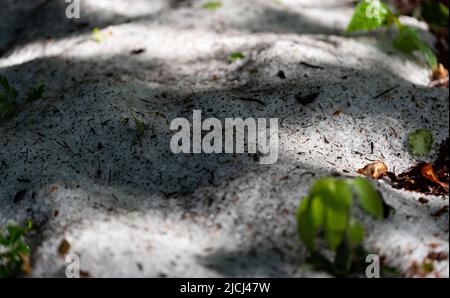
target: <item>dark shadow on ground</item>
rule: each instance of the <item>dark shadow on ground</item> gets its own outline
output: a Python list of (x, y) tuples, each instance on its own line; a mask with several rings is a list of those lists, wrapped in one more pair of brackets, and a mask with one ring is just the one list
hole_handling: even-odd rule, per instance
[[(253, 171), (263, 171), (271, 167), (259, 165), (257, 155), (200, 154), (174, 155), (168, 148), (172, 133), (168, 128), (169, 120), (179, 117), (191, 118), (193, 108), (202, 110), (204, 118), (213, 117), (221, 119), (228, 117), (280, 118), (280, 130), (284, 129), (283, 123), (289, 122), (291, 130), (301, 134), (303, 127), (318, 125), (323, 117), (329, 117), (340, 107), (352, 108), (353, 119), (372, 118), (389, 115), (399, 109), (405, 109), (398, 123), (427, 122), (423, 109), (411, 102), (412, 95), (440, 113), (442, 118), (448, 116), (448, 106), (442, 106), (435, 94), (442, 91), (416, 86), (376, 65), (364, 71), (352, 69), (337, 65), (322, 64), (315, 67), (298, 65), (294, 74), (283, 79), (275, 74), (266, 74), (262, 71), (252, 77), (251, 70), (258, 66), (250, 63), (239, 69), (226, 74), (225, 80), (229, 82), (217, 87), (213, 84), (203, 91), (191, 92), (182, 91), (176, 86), (177, 78), (184, 76), (185, 81), (198, 82), (195, 74), (177, 73), (175, 65), (165, 65), (163, 61), (154, 60), (144, 61), (126, 53), (103, 60), (69, 60), (53, 57), (36, 60), (0, 70), (1, 75), (14, 78), (13, 84), (20, 90), (25, 90), (34, 84), (40, 72), (53, 79), (44, 99), (25, 106), (22, 97), (20, 104), (23, 110), (15, 120), (1, 123), (2, 137), (0, 141), (0, 168), (1, 188), (7, 189), (8, 197), (2, 199), (12, 211), (16, 207), (15, 194), (22, 189), (30, 190), (24, 200), (33, 200), (32, 189), (46, 189), (55, 182), (81, 188), (88, 193), (96, 193), (93, 186), (107, 187), (123, 194), (134, 195), (152, 200), (156, 197), (179, 200), (179, 206), (187, 211), (200, 210), (206, 214), (217, 212), (216, 196), (211, 195), (211, 200), (195, 200), (195, 192), (221, 185), (245, 176)], [(274, 244), (274, 248), (256, 252), (250, 247), (248, 251), (220, 252), (211, 255), (205, 262), (230, 276), (237, 276), (241, 270), (257, 275), (267, 270), (275, 275), (288, 276), (282, 271), (284, 259), (278, 249), (287, 254), (293, 253), (287, 246)], [(116, 201), (112, 197), (104, 202), (105, 210), (114, 207), (132, 211), (148, 208), (148, 202), (128, 202), (123, 197)], [(378, 97), (387, 87), (381, 84), (377, 90), (366, 90), (365, 83), (376, 75), (398, 83), (399, 87), (384, 95)], [(151, 126), (142, 139), (138, 139), (132, 122), (123, 126), (123, 116), (131, 119), (133, 111)], [(312, 103), (302, 104), (298, 99), (318, 92), (317, 98)], [(171, 204), (151, 205), (165, 212), (171, 212)], [(245, 256), (252, 256), (260, 266), (249, 267)], [(305, 167), (300, 160), (283, 160), (295, 167)], [(162, 72), (169, 81), (159, 81)], [(36, 212), (47, 213), (51, 210), (40, 208)], [(292, 237), (294, 227), (286, 227)], [(210, 59), (216, 59), (218, 54), (211, 53)], [(29, 125), (29, 118), (34, 118), (34, 123)], [(263, 261), (275, 255), (271, 262)], [(98, 68), (99, 63), (106, 67)], [(245, 77), (245, 83), (239, 83)]]

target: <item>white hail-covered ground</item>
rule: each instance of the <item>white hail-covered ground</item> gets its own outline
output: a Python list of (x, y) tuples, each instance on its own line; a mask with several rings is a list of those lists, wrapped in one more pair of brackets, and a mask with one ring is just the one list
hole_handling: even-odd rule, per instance
[[(428, 87), (430, 71), (420, 59), (403, 56), (390, 47), (390, 33), (345, 35), (344, 30), (352, 15), (352, 1), (340, 0), (222, 1), (222, 7), (214, 11), (203, 8), (205, 1), (82, 0), (80, 20), (65, 19), (66, 2), (62, 0), (2, 0), (0, 15), (0, 75), (6, 76), (19, 92), (20, 114), (15, 119), (0, 122), (0, 225), (32, 218), (35, 225), (31, 243), (33, 276), (64, 276), (66, 262), (57, 249), (64, 239), (70, 243), (69, 252), (80, 256), (82, 270), (93, 277), (131, 276), (208, 277), (285, 277), (328, 276), (325, 272), (310, 271), (301, 266), (308, 252), (298, 240), (295, 214), (299, 202), (317, 178), (333, 175), (355, 176), (356, 170), (373, 161), (381, 160), (398, 173), (419, 161), (409, 153), (405, 146), (408, 133), (418, 128), (430, 129), (438, 144), (449, 136), (449, 89)], [(368, 251), (380, 255), (388, 265), (398, 268), (404, 276), (411, 276), (431, 252), (449, 252), (449, 212), (437, 217), (432, 215), (448, 204), (448, 197), (427, 196), (428, 204), (418, 203), (421, 194), (395, 190), (382, 181), (377, 186), (384, 198), (397, 211), (384, 220), (376, 221), (363, 216), (367, 232), (365, 246)], [(192, 118), (193, 109), (201, 109), (203, 117), (279, 118), (279, 160), (273, 165), (259, 165), (257, 156), (246, 154), (173, 154), (170, 150), (170, 120), (179, 117)], [(133, 120), (125, 127), (121, 121), (133, 113), (150, 126), (141, 140), (137, 141)], [(24, 103), (26, 91), (42, 84), (46, 86), (44, 98), (29, 104)], [(449, 276), (448, 259), (434, 261), (434, 271), (427, 276)], [(320, 93), (312, 103), (303, 105), (295, 98)], [(94, 26), (102, 30), (103, 41), (97, 43), (91, 36)], [(242, 52), (246, 58), (233, 63), (228, 59), (232, 52)], [(383, 96), (376, 96), (389, 88), (394, 88)], [(423, 24), (405, 20), (423, 29)]]

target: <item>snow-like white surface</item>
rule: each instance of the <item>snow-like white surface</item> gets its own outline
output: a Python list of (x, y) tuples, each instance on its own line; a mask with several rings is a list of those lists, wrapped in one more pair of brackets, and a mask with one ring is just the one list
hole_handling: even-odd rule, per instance
[[(11, 17), (18, 11), (14, 25), (0, 17), (0, 46), (8, 50), (0, 59), (0, 75), (6, 75), (22, 95), (31, 87), (46, 84), (45, 98), (25, 106), (17, 118), (0, 124), (0, 224), (31, 217), (38, 227), (33, 246), (33, 276), (64, 276), (65, 262), (56, 251), (63, 238), (71, 243), (70, 253), (80, 254), (82, 269), (94, 277), (115, 276), (325, 276), (322, 272), (305, 271), (299, 267), (307, 253), (297, 238), (295, 212), (299, 202), (317, 178), (333, 174), (356, 175), (357, 169), (374, 160), (382, 160), (398, 173), (418, 161), (406, 151), (407, 133), (418, 128), (429, 128), (438, 143), (448, 137), (448, 89), (427, 88), (430, 72), (423, 63), (396, 53), (385, 39), (368, 35), (347, 37), (339, 36), (351, 17), (352, 7), (348, 1), (222, 1), (225, 5), (216, 11), (203, 10), (204, 1), (104, 1), (84, 0), (81, 20), (71, 21), (64, 18), (64, 1), (51, 1), (32, 17), (23, 17), (23, 11), (32, 11), (32, 1), (7, 1)], [(386, 201), (397, 210), (388, 219), (376, 222), (366, 219), (367, 234), (366, 249), (384, 257), (386, 263), (398, 267), (406, 277), (413, 262), (421, 264), (430, 251), (448, 251), (448, 212), (438, 218), (431, 215), (448, 203), (448, 198), (430, 197), (426, 206), (417, 202), (422, 195), (395, 190), (381, 182), (379, 187)], [(272, 166), (261, 165), (250, 155), (174, 155), (170, 150), (169, 120), (179, 117), (192, 117), (192, 109), (201, 109), (205, 117), (277, 117), (280, 121), (280, 160)], [(126, 128), (121, 123), (122, 117), (130, 117), (133, 110), (151, 127), (140, 143), (136, 141), (133, 122)], [(448, 260), (435, 261), (435, 270), (429, 276), (448, 276)], [(313, 103), (303, 106), (294, 98), (298, 94), (307, 95), (316, 92), (321, 93)], [(93, 41), (90, 29), (100, 27), (105, 39), (100, 43)], [(244, 52), (245, 59), (231, 64), (228, 57), (234, 51)], [(14, 195), (21, 189), (28, 190), (22, 201), (13, 203)], [(239, 98), (256, 98), (266, 104), (244, 101)], [(385, 96), (376, 97), (380, 92), (399, 85)], [(135, 49), (146, 49), (141, 55), (130, 54)], [(281, 69), (286, 79), (276, 76)], [(319, 66), (312, 69), (303, 63)]]

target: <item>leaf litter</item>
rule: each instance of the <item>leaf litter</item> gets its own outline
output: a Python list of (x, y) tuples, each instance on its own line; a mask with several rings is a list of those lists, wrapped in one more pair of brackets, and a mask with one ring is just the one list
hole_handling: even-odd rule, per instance
[(389, 171), (387, 166), (383, 161), (378, 161), (367, 165), (362, 168), (357, 170), (357, 173), (375, 179), (388, 178), (384, 180), (389, 183), (393, 188), (433, 195), (449, 195), (449, 171), (448, 167), (449, 161), (449, 139), (447, 138), (440, 146), (437, 159), (432, 163), (420, 162), (405, 172), (401, 173), (397, 175), (393, 172)]

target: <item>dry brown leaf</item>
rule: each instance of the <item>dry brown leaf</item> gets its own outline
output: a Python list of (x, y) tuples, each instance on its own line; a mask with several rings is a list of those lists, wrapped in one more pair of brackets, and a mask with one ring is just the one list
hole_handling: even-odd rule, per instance
[(439, 64), (439, 66), (435, 69), (433, 71), (432, 75), (432, 79), (431, 86), (436, 87), (436, 86), (439, 87), (448, 86), (449, 78), (449, 73), (447, 69), (441, 64)]
[(433, 169), (432, 164), (428, 163), (421, 168), (421, 173), (423, 177), (430, 181), (439, 185), (448, 192), (449, 190), (449, 186), (438, 179)]
[(440, 63), (439, 62), (439, 66), (434, 70), (433, 71), (432, 75), (432, 79), (435, 80), (441, 79), (449, 76), (449, 73), (447, 69)]
[(113, 36), (113, 32), (111, 28), (107, 28), (104, 33), (106, 34), (104, 35), (111, 37), (109, 36)]
[(343, 111), (339, 109), (337, 110), (333, 113), (333, 116), (339, 116)]
[(380, 178), (388, 172), (388, 168), (385, 163), (381, 161), (376, 161), (378, 162), (371, 163), (360, 169), (356, 171), (358, 173), (365, 176), (370, 177), (374, 179), (378, 179)]
[(60, 256), (63, 256), (69, 251), (70, 247), (70, 243), (65, 239), (64, 238), (58, 247), (58, 252)]
[(21, 269), (24, 274), (29, 275), (32, 273), (32, 269), (31, 267), (30, 260), (29, 256), (22, 253), (19, 253), (20, 259), (21, 257), (22, 265)]

